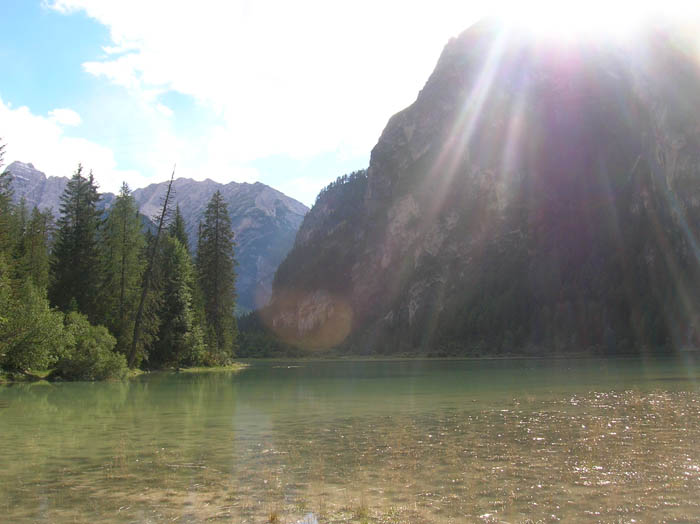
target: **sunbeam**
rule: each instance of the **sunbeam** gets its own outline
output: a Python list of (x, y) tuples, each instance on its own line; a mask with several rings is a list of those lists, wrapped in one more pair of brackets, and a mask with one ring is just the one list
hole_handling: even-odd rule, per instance
[(553, 0), (540, 0), (532, 2), (501, 2), (495, 10), (499, 16), (513, 25), (526, 30), (538, 37), (566, 40), (574, 40), (584, 38), (614, 38), (623, 39), (633, 37), (642, 25), (662, 13), (666, 17), (680, 18), (699, 13), (697, 7), (690, 2), (681, 0), (673, 0), (660, 4), (651, 0), (632, 1), (634, 0), (609, 1), (597, 0), (586, 2), (564, 2)]

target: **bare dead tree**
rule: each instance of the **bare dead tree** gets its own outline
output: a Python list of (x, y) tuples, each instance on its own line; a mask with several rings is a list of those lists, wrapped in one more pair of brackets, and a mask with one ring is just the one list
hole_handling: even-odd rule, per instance
[(143, 314), (145, 302), (150, 288), (153, 269), (157, 253), (159, 240), (169, 211), (169, 206), (171, 197), (175, 171), (174, 166), (163, 203), (162, 210), (158, 219), (158, 225), (156, 234), (150, 250), (148, 264), (143, 278), (142, 291), (140, 301), (135, 320), (131, 347), (128, 358), (128, 364), (131, 369), (134, 365), (137, 353), (137, 347), (141, 333)]

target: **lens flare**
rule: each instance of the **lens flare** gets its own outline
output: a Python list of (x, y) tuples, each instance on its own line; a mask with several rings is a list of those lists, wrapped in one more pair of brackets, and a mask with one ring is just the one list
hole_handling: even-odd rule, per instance
[(588, 38), (631, 38), (643, 24), (660, 16), (675, 18), (682, 17), (685, 21), (689, 17), (697, 18), (700, 9), (695, 2), (672, 0), (661, 3), (657, 1), (643, 0), (636, 1), (632, 0), (608, 1), (594, 0), (587, 2), (571, 2), (552, 0), (536, 0), (532, 2), (502, 2), (496, 9), (497, 16), (506, 20), (512, 25), (533, 33), (544, 38), (571, 39)]

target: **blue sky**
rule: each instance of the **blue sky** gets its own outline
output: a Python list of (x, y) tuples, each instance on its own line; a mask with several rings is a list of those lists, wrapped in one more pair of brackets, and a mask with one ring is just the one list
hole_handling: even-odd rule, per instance
[(0, 136), (7, 145), (6, 161), (30, 162), (49, 175), (70, 175), (79, 161), (94, 170), (103, 190), (115, 191), (124, 179), (134, 188), (165, 179), (176, 162), (177, 175), (223, 182), (262, 181), (309, 205), (320, 189), (339, 175), (368, 166), (370, 152), (390, 116), (412, 102), (423, 85), (448, 39), (473, 23), (477, 10), (468, 2), (432, 2), (429, 9), (422, 3), (360, 1), (349, 4), (307, 0), (292, 3), (277, 0), (173, 2), (164, 0), (0, 0), (0, 67)]

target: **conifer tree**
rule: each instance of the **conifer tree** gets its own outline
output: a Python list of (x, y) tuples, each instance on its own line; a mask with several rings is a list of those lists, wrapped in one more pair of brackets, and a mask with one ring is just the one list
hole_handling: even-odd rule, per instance
[(45, 291), (48, 287), (50, 264), (49, 257), (50, 239), (53, 226), (53, 217), (50, 211), (41, 211), (35, 206), (32, 211), (21, 238), (17, 269), (20, 278), (31, 278), (33, 283), (40, 289)]
[(100, 283), (100, 258), (98, 246), (98, 230), (100, 223), (100, 213), (96, 207), (100, 198), (92, 172), (87, 177), (83, 176), (81, 164), (79, 165), (61, 197), (60, 216), (58, 223), (58, 229), (51, 267), (53, 280), (50, 290), (50, 298), (53, 304), (65, 311), (73, 304), (91, 320), (95, 321)]
[(4, 163), (4, 158), (5, 144), (0, 143), (0, 252), (9, 250), (12, 244), (12, 233), (11, 233), (13, 222), (13, 193), (11, 185), (12, 176), (9, 172), (3, 169)]
[[(140, 324), (135, 356), (134, 365), (139, 365), (144, 358), (148, 360), (156, 350), (161, 322), (160, 316), (163, 305), (162, 285), (164, 278), (161, 270), (162, 238), (160, 246), (155, 254), (154, 262), (147, 292), (143, 297), (144, 301), (140, 319)], [(144, 263), (144, 277), (148, 258), (153, 251), (156, 236), (151, 231), (146, 231), (144, 236), (145, 240), (145, 246), (142, 256)], [(144, 278), (142, 278), (140, 291), (143, 295)], [(136, 316), (138, 313), (138, 308), (136, 308)], [(134, 347), (132, 338), (132, 348)]]
[(208, 344), (212, 360), (219, 363), (224, 362), (234, 356), (237, 334), (234, 312), (235, 302), (235, 278), (234, 237), (226, 203), (218, 190), (208, 204), (201, 227), (198, 241), (197, 268), (207, 326)]
[(204, 349), (203, 337), (194, 308), (192, 288), (193, 290), (195, 275), (190, 255), (177, 237), (168, 235), (164, 240), (159, 266), (161, 298), (159, 311), (160, 327), (157, 340), (149, 356), (149, 363), (154, 367), (175, 366), (186, 364), (198, 364), (203, 355)]
[(190, 252), (189, 241), (186, 232), (186, 226), (181, 212), (178, 203), (175, 210), (175, 214), (171, 223), (168, 230), (169, 234), (175, 238), (177, 238), (184, 247), (189, 254)]
[(21, 243), (21, 238), (24, 234), (29, 220), (29, 212), (27, 206), (26, 200), (24, 196), (21, 196), (19, 204), (15, 207), (16, 221), (16, 225), (14, 233), (17, 240), (16, 248), (19, 248)]
[(133, 322), (141, 288), (142, 279), (145, 263), (143, 256), (145, 245), (145, 240), (141, 230), (141, 222), (135, 201), (127, 184), (123, 183), (119, 193), (107, 217), (103, 231), (102, 260), (104, 275), (101, 296), (101, 321), (117, 339), (117, 348), (124, 352), (128, 351), (133, 329)]

